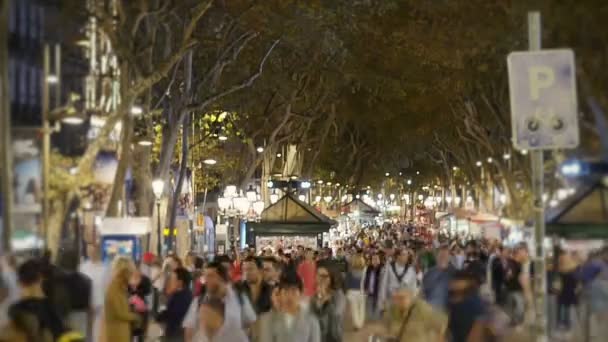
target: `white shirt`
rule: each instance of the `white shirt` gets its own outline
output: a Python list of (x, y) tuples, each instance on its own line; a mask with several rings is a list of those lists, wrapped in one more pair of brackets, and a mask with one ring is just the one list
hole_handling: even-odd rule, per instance
[[(247, 296), (241, 295), (241, 301), (238, 300), (237, 293), (231, 286), (227, 287), (225, 302), (225, 320), (228, 325), (244, 326), (255, 322), (257, 318), (255, 311)], [(194, 298), (184, 319), (181, 327), (192, 329), (198, 332), (199, 320), (198, 311), (199, 307), (198, 298)]]
[[(417, 293), (417, 276), (414, 265), (410, 265), (400, 282), (393, 270), (392, 263), (387, 263), (382, 271), (378, 302), (380, 309), (384, 308), (385, 301), (389, 300), (395, 290), (406, 286), (409, 289), (415, 294)], [(404, 272), (404, 266), (395, 264), (395, 272), (400, 275)]]
[(225, 322), (224, 324), (216, 334), (210, 338), (200, 329), (193, 338), (193, 342), (247, 342), (249, 341), (245, 333), (241, 327)]
[(102, 262), (92, 262), (90, 259), (80, 264), (79, 271), (90, 278), (92, 287), (92, 297), (91, 301), (94, 308), (97, 309), (102, 308), (104, 304), (105, 292), (111, 280), (110, 267)]
[(13, 304), (19, 300), (20, 296), (20, 286), (19, 288), (16, 272), (5, 263), (1, 260), (0, 260), (3, 264), (1, 268), (2, 272), (0, 275), (2, 277), (6, 287), (7, 287), (8, 294), (4, 301), (0, 302), (0, 327), (3, 327), (8, 321), (8, 308)]

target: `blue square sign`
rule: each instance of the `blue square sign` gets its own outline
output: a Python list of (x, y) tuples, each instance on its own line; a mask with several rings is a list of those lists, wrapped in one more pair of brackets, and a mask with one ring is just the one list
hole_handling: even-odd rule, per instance
[(519, 150), (541, 150), (574, 148), (578, 146), (579, 141), (576, 78), (573, 50), (565, 49), (545, 50), (526, 52), (513, 52), (507, 57), (509, 82), (511, 113), (512, 137), (515, 148)]

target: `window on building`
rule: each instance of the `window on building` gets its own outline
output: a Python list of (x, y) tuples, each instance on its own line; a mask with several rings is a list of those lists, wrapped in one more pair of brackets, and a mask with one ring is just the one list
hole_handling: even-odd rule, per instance
[(16, 33), (17, 31), (17, 24), (18, 10), (18, 6), (16, 2), (14, 1), (9, 1), (9, 29), (10, 33)]
[(38, 28), (39, 24), (38, 15), (39, 11), (38, 10), (39, 5), (38, 7), (36, 4), (30, 4), (29, 9), (29, 30), (30, 36), (34, 41), (39, 37), (38, 32)]
[(22, 105), (28, 104), (27, 103), (27, 86), (28, 70), (27, 65), (22, 61), (17, 62), (20, 64), (19, 69), (18, 77), (19, 79), (19, 91), (18, 100), (17, 102)]
[(9, 94), (11, 103), (15, 103), (15, 93), (17, 89), (16, 73), (17, 69), (17, 64), (13, 58), (9, 58), (9, 67), (8, 71), (9, 81)]
[(19, 20), (18, 18), (19, 35), (22, 37), (27, 37), (28, 35), (28, 31), (27, 33), (28, 27), (27, 17), (28, 15), (28, 7), (29, 1), (27, 0), (21, 0), (16, 2), (19, 4)]

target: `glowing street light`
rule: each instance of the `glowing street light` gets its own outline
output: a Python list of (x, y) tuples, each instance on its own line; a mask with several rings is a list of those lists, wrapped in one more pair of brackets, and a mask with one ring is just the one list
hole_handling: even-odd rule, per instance
[(278, 194), (274, 193), (273, 192), (270, 196), (270, 201), (273, 205), (274, 204), (278, 201), (279, 197)]
[(492, 163), (493, 162), (493, 158), (491, 157), (490, 156), (487, 160), (488, 163)]
[(570, 162), (563, 165), (562, 165), (560, 170), (563, 175), (573, 177), (571, 176), (576, 176), (580, 175), (582, 171), (582, 167), (580, 162), (575, 160)]
[(142, 139), (137, 142), (139, 146), (148, 147), (153, 145), (153, 142), (151, 140), (147, 139)]
[(213, 165), (217, 164), (217, 161), (214, 159), (205, 159), (203, 162), (204, 164), (209, 165)]
[(56, 84), (60, 81), (59, 80), (58, 76), (53, 74), (49, 74), (46, 79), (46, 82), (49, 84)]
[(261, 215), (264, 209), (265, 205), (263, 201), (257, 201), (252, 204), (252, 205), (254, 212), (259, 216)]
[(256, 151), (259, 153), (263, 153), (264, 152), (264, 148), (260, 146), (261, 147), (257, 147)]
[[(76, 115), (70, 115), (72, 116), (67, 116), (61, 119), (61, 122), (65, 124), (74, 126), (75, 125), (82, 125), (80, 124), (84, 123), (84, 119), (82, 116)], [(152, 144), (150, 141), (150, 145)]]
[(477, 167), (482, 167), (483, 163), (481, 161), (477, 161), (476, 164)]
[(142, 114), (143, 114), (143, 108), (141, 106), (135, 105), (131, 107), (130, 113), (134, 116), (138, 116)]
[(503, 155), (503, 159), (505, 160), (509, 160), (511, 157), (512, 156), (508, 153), (506, 153)]
[(412, 184), (412, 180), (410, 179), (407, 180), (407, 185), (411, 185)]
[(257, 193), (255, 189), (250, 184), (249, 188), (246, 193), (246, 196), (249, 201), (250, 202), (254, 203), (257, 199)]

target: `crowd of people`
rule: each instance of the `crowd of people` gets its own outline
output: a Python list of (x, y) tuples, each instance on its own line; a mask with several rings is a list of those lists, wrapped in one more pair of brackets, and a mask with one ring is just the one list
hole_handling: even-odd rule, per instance
[[(190, 252), (182, 259), (171, 253), (163, 259), (146, 252), (137, 264), (129, 258), (117, 257), (110, 266), (104, 263), (96, 246), (89, 246), (87, 261), (81, 261), (77, 253), (66, 252), (53, 264), (50, 253), (18, 263), (14, 258), (5, 258), (2, 264), (1, 290), (0, 341), (46, 342), (50, 341), (141, 342), (157, 338), (150, 327), (161, 327), (160, 341), (211, 342), (215, 341), (238, 342), (339, 342), (348, 337), (359, 341), (443, 341), (460, 342), (528, 340), (526, 325), (533, 319), (534, 309), (532, 277), (534, 273), (527, 247), (521, 244), (507, 248), (497, 242), (456, 236), (424, 236), (412, 225), (387, 225), (358, 230), (348, 238), (330, 247), (285, 246), (275, 251), (247, 249), (213, 257)], [(572, 332), (576, 322), (585, 321), (578, 310), (582, 305), (598, 319), (608, 318), (608, 249), (593, 254), (584, 261), (574, 253), (558, 251), (548, 264), (547, 293), (555, 308), (549, 310), (549, 325), (556, 338)]]

